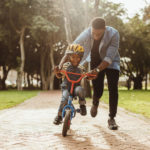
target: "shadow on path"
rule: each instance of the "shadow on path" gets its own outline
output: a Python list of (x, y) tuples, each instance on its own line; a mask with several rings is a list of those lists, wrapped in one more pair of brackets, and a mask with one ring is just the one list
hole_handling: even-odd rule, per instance
[(65, 137), (64, 137), (60, 134), (55, 134), (55, 136), (56, 136), (61, 140), (61, 144), (64, 145), (65, 150), (75, 150), (73, 149), (78, 150), (105, 150), (107, 149), (103, 149), (99, 148), (91, 142), (91, 138), (89, 137), (78, 135), (74, 132), (76, 131), (70, 130), (69, 134)]
[(100, 126), (96, 125), (93, 126), (97, 128), (101, 131), (100, 132), (103, 136), (107, 143), (110, 148), (110, 150), (126, 150), (124, 149), (129, 150), (150, 150), (150, 147), (147, 146), (137, 141), (133, 138), (127, 134), (118, 130), (116, 131), (112, 131), (112, 133), (109, 132), (109, 134), (107, 130)]

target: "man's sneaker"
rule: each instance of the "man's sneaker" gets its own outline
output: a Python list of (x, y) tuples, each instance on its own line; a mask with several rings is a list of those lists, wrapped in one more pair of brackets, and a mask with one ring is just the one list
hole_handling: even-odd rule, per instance
[(62, 123), (62, 116), (59, 116), (57, 115), (54, 120), (53, 123), (56, 125), (58, 125)]
[(83, 117), (84, 116), (87, 114), (86, 106), (84, 105), (80, 105), (80, 113)]
[(93, 97), (93, 102), (91, 103), (93, 103), (91, 108), (90, 113), (92, 117), (96, 117), (98, 110), (99, 102), (99, 98), (98, 98), (94, 96)]
[(90, 112), (90, 113), (92, 117), (96, 117), (98, 110), (98, 105), (92, 105)]
[(116, 123), (114, 118), (109, 118), (108, 121), (108, 128), (111, 130), (117, 130), (118, 129), (118, 125)]

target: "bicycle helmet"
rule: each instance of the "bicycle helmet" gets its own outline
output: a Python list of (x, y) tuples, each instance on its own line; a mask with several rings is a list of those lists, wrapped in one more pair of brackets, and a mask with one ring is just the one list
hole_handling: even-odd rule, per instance
[(66, 54), (77, 54), (82, 58), (84, 53), (84, 49), (81, 45), (77, 44), (72, 44), (68, 46), (66, 52)]

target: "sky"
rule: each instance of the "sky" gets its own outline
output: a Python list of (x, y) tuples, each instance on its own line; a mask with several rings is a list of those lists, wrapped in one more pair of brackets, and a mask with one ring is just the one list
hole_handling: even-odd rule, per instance
[[(127, 9), (127, 13), (129, 17), (132, 17), (137, 13), (141, 14), (140, 13), (140, 9), (145, 7), (146, 5), (145, 1), (143, 0), (108, 0), (108, 1), (116, 3), (122, 3), (124, 8), (125, 8)], [(150, 3), (150, 0), (148, 0), (146, 1)]]

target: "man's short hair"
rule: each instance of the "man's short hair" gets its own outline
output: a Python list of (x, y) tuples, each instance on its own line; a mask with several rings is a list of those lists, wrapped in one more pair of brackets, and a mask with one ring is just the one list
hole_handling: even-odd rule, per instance
[(92, 27), (95, 29), (105, 29), (105, 20), (103, 18), (97, 17), (93, 19), (91, 23)]

